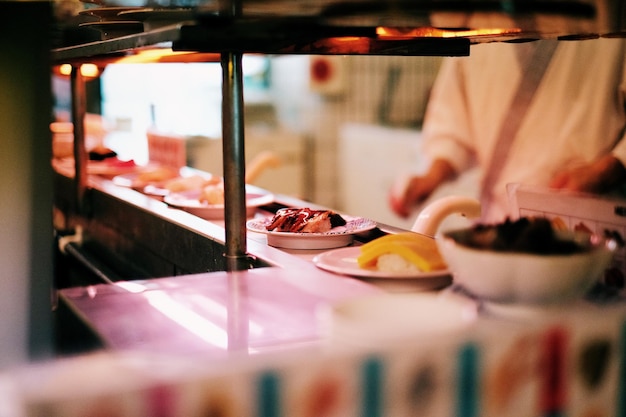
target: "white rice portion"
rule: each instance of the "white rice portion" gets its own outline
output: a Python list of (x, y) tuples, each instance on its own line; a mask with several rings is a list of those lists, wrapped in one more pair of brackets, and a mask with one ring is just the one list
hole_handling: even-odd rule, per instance
[(378, 257), (376, 266), (379, 271), (390, 272), (419, 272), (420, 270), (417, 266), (409, 262), (401, 256), (397, 254), (393, 253), (387, 253), (389, 254), (384, 254)]

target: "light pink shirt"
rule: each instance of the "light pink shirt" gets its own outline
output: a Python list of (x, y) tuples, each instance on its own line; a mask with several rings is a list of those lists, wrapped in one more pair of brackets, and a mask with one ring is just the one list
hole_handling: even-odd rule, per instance
[[(626, 163), (626, 142), (623, 138), (623, 129), (626, 124), (624, 105), (626, 86), (626, 41), (622, 39), (600, 39), (581, 41), (560, 41), (516, 136), (506, 163), (493, 190), (495, 201), (488, 209), (486, 221), (501, 221), (509, 214), (508, 201), (505, 188), (507, 183), (520, 183), (545, 186), (555, 174), (562, 169), (591, 161), (611, 151), (621, 162)], [(424, 151), (429, 158), (443, 157), (452, 163), (459, 173), (477, 163), (481, 170), (488, 166), (497, 137), (522, 74), (514, 49), (519, 45), (502, 43), (472, 45), (470, 57), (448, 58), (443, 63), (428, 106), (423, 131)]]

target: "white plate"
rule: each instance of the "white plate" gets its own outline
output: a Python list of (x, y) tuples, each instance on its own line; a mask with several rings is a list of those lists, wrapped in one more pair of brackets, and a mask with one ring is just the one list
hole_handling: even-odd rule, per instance
[(150, 168), (145, 166), (141, 171), (122, 174), (115, 176), (112, 180), (113, 183), (120, 186), (134, 189), (148, 195), (162, 197), (163, 197), (171, 193), (165, 186), (168, 182), (180, 178), (187, 178), (195, 175), (199, 175), (205, 178), (207, 181), (214, 177), (212, 174), (199, 171), (186, 167), (182, 167), (179, 171), (179, 177), (168, 178), (160, 181), (147, 182), (143, 185), (137, 186), (137, 178), (144, 172), (149, 172)]
[(446, 269), (427, 272), (396, 272), (382, 271), (372, 268), (360, 268), (357, 261), (361, 249), (357, 246), (341, 248), (319, 254), (313, 259), (313, 263), (318, 267), (327, 271), (345, 275), (368, 278), (391, 279), (400, 279), (407, 280), (432, 278), (446, 276), (450, 276), (450, 271)]
[[(199, 200), (200, 190), (194, 190), (185, 192), (171, 193), (164, 197), (164, 202), (171, 206), (182, 209), (199, 217), (209, 220), (219, 220), (224, 219), (224, 204), (211, 205)], [(260, 206), (272, 203), (274, 200), (274, 195), (255, 188), (246, 192), (246, 204), (248, 217), (253, 216), (257, 208)]]
[[(135, 172), (131, 172), (118, 175), (112, 178), (112, 182), (116, 185), (124, 187), (131, 188), (141, 191), (145, 187), (137, 185), (137, 180), (139, 176), (147, 172), (150, 172), (150, 168), (146, 167), (141, 167)], [(147, 182), (144, 184), (151, 184), (149, 183), (158, 184), (163, 183), (173, 178), (167, 178), (169, 179), (159, 181)]]
[(440, 337), (464, 331), (478, 319), (478, 305), (474, 301), (442, 293), (416, 293), (414, 294), (387, 294), (359, 297), (321, 306), (317, 313), (321, 332), (329, 342), (344, 345), (376, 347), (422, 339), (426, 336), (435, 336)]
[(370, 230), (376, 227), (377, 223), (371, 220), (359, 217), (342, 216), (346, 221), (346, 225), (336, 227), (325, 233), (299, 233), (268, 231), (267, 226), (271, 223), (272, 217), (248, 220), (247, 225), (248, 230), (259, 233), (266, 234), (268, 245), (281, 248), (290, 249), (329, 249), (342, 247), (350, 245), (354, 239), (354, 235), (363, 232)]
[[(91, 175), (97, 175), (110, 178), (127, 173), (136, 172), (141, 169), (141, 166), (137, 165), (132, 161), (121, 161), (116, 157), (111, 158), (107, 158), (101, 161), (87, 161), (87, 173)], [(53, 158), (53, 167), (59, 172), (70, 177), (74, 176), (74, 157), (67, 157), (65, 158)]]

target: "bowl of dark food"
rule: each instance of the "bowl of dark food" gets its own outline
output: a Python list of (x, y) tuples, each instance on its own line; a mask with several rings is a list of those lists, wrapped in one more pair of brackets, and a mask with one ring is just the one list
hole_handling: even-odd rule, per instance
[(517, 220), (508, 220), (499, 224), (487, 225), (478, 224), (468, 228), (444, 232), (438, 242), (439, 249), (453, 275), (454, 282), (473, 295), (483, 300), (499, 303), (516, 303), (539, 304), (566, 302), (581, 298), (599, 279), (612, 260), (618, 242), (594, 234), (556, 229), (548, 219), (523, 217)]

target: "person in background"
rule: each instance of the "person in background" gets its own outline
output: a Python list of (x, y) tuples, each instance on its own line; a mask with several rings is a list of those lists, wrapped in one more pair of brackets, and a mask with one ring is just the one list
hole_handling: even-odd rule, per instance
[(389, 203), (393, 211), (404, 218), (441, 185), (473, 167), (478, 170), (480, 199), (483, 210), (482, 223), (500, 222), (511, 216), (506, 189), (508, 182), (595, 193), (607, 192), (626, 182), (626, 143), (624, 139), (626, 87), (626, 39), (595, 39), (572, 41), (544, 40), (520, 43), (494, 43), (472, 45), (469, 57), (445, 58), (433, 88), (424, 119), (422, 150), (430, 162), (425, 172), (400, 176), (390, 190)]

